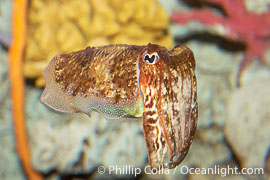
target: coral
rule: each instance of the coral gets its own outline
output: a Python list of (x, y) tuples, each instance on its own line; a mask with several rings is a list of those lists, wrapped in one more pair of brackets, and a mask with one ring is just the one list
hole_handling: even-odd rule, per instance
[(237, 76), (237, 82), (239, 83), (241, 74), (246, 67), (252, 62), (257, 59), (265, 64), (266, 61), (264, 55), (267, 48), (269, 44), (266, 39), (270, 36), (270, 11), (259, 14), (247, 11), (243, 0), (204, 0), (204, 2), (212, 4), (221, 6), (225, 14), (224, 16), (216, 13), (210, 9), (193, 9), (187, 12), (173, 12), (171, 15), (171, 20), (179, 24), (184, 24), (190, 21), (198, 21), (205, 25), (215, 26), (222, 30), (222, 35), (231, 40), (240, 41), (246, 44), (246, 48), (245, 55), (240, 64)]
[[(87, 46), (94, 46), (110, 44), (117, 44), (121, 43), (128, 44), (144, 45), (150, 42), (160, 44), (165, 46), (170, 49), (173, 44), (172, 38), (168, 31), (169, 17), (157, 0), (151, 0), (147, 1), (141, 0), (136, 1), (130, 0), (57, 0), (52, 1), (46, 0), (36, 0), (30, 2), (28, 16), (28, 27), (27, 44), (25, 52), (24, 75), (28, 78), (36, 79), (36, 85), (43, 86), (44, 82), (42, 75), (43, 70), (53, 56), (60, 52), (65, 53), (84, 48)], [(80, 9), (78, 11), (73, 9)]]
[(244, 0), (245, 4), (246, 7), (248, 11), (251, 11), (259, 14), (269, 11), (270, 7), (270, 1), (268, 0), (255, 0), (257, 1), (251, 0)]
[(10, 23), (11, 19), (11, 14), (10, 10), (12, 5), (9, 0), (1, 0), (0, 11), (0, 26), (1, 34), (4, 34), (9, 36), (11, 31)]

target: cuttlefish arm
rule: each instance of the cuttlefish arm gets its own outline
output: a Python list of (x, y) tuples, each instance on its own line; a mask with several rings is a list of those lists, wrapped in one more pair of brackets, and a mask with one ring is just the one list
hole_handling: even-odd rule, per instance
[(59, 54), (54, 57), (46, 68), (43, 73), (46, 83), (45, 89), (41, 96), (41, 100), (42, 102), (56, 111), (71, 113), (81, 112), (90, 115), (91, 111), (95, 110), (103, 114), (108, 119), (116, 119), (130, 114), (136, 116), (141, 116), (143, 108), (140, 104), (142, 101), (139, 93), (136, 70), (136, 64), (138, 57), (144, 46), (122, 45), (107, 45), (109, 46), (93, 47), (89, 47), (84, 50), (74, 52), (67, 54)]
[[(187, 153), (192, 142), (195, 132), (197, 124), (197, 92), (195, 72), (195, 62), (192, 51), (185, 46), (177, 46), (170, 51), (163, 47), (157, 45), (149, 44), (142, 53), (138, 63), (139, 85), (142, 96), (144, 100), (143, 125), (145, 139), (148, 149), (148, 157), (151, 167), (156, 168), (162, 167), (169, 168), (174, 168), (183, 160)], [(169, 151), (170, 157), (170, 162), (164, 162), (164, 157), (167, 150)]]

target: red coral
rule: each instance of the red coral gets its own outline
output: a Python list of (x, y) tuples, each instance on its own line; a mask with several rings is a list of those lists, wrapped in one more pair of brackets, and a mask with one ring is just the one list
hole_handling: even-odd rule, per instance
[(252, 62), (257, 59), (265, 64), (266, 61), (264, 55), (268, 45), (266, 39), (270, 37), (270, 12), (259, 14), (248, 12), (242, 0), (203, 0), (207, 3), (212, 3), (221, 6), (225, 14), (225, 16), (217, 14), (208, 8), (202, 9), (194, 9), (187, 12), (173, 12), (171, 15), (171, 20), (179, 24), (184, 24), (190, 21), (198, 21), (203, 24), (208, 25), (219, 25), (223, 26), (225, 30), (224, 35), (225, 37), (235, 41), (240, 41), (245, 43), (247, 47), (245, 53), (244, 57), (240, 64), (237, 76), (237, 83), (239, 83), (240, 77), (243, 70)]

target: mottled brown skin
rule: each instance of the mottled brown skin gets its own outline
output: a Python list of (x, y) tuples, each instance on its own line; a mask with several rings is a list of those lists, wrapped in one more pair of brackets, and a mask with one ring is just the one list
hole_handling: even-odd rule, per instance
[[(145, 46), (121, 45), (112, 45), (97, 47), (89, 47), (84, 50), (55, 56), (44, 71), (44, 75), (46, 82), (46, 87), (41, 97), (41, 101), (50, 107), (57, 111), (73, 113), (76, 112), (82, 112), (90, 115), (91, 109), (95, 109), (102, 113), (105, 117), (112, 118), (119, 118), (130, 113), (123, 108), (128, 107), (143, 107), (136, 110), (138, 116), (143, 117), (143, 127), (145, 139), (148, 150), (148, 156), (151, 167), (156, 168), (162, 167), (169, 168), (174, 168), (183, 160), (188, 151), (193, 139), (197, 124), (197, 92), (195, 72), (195, 62), (192, 51), (185, 46), (177, 46), (170, 51), (164, 47), (153, 44), (149, 44)], [(170, 156), (170, 162), (164, 164), (164, 157), (168, 149)], [(144, 104), (140, 105), (141, 100)]]
[(46, 87), (41, 97), (41, 101), (48, 106), (57, 111), (71, 113), (78, 112), (82, 112), (90, 115), (92, 109), (96, 110), (109, 119), (116, 119), (124, 116), (128, 113), (124, 112), (124, 108), (133, 106), (141, 99), (138, 86), (136, 66), (139, 55), (145, 46), (125, 45), (106, 45), (108, 46), (94, 47), (88, 47), (84, 50), (74, 52), (67, 54), (60, 54), (55, 56), (43, 72), (46, 83)]
[[(143, 125), (145, 138), (148, 149), (148, 157), (151, 167), (158, 168), (161, 166), (167, 168), (174, 168), (183, 160), (187, 153), (192, 142), (195, 132), (197, 124), (197, 111), (196, 78), (194, 73), (195, 69), (195, 62), (192, 51), (185, 46), (177, 46), (170, 51), (163, 47), (157, 45), (149, 44), (143, 51), (140, 57), (138, 66), (139, 68), (139, 83), (141, 92), (144, 99)], [(150, 55), (157, 52), (159, 58), (156, 63), (152, 64), (147, 63), (144, 58), (146, 54)], [(167, 149), (169, 150), (170, 156), (170, 162), (164, 163), (164, 157)]]

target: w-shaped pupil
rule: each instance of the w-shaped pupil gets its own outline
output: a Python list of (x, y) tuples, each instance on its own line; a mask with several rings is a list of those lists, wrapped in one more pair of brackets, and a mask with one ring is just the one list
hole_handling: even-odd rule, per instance
[(146, 55), (145, 57), (145, 61), (148, 61), (149, 63), (153, 63), (155, 59), (155, 55), (150, 55), (152, 56)]

